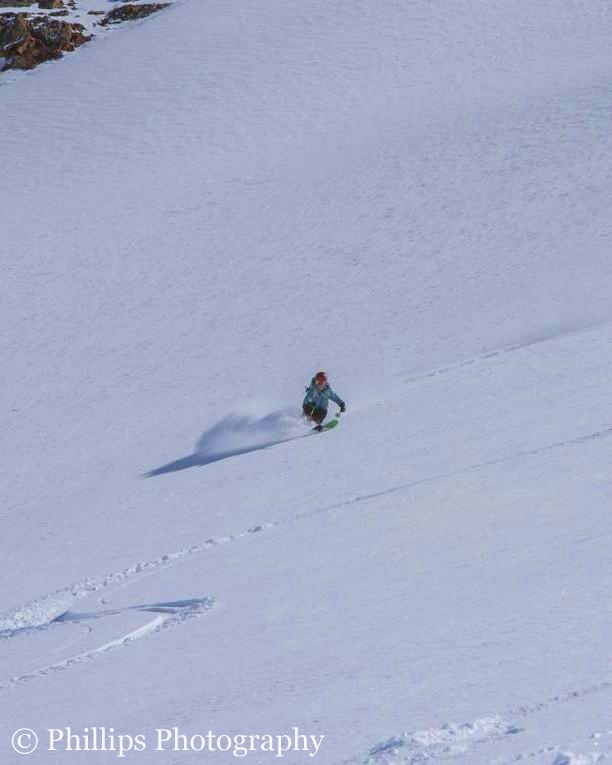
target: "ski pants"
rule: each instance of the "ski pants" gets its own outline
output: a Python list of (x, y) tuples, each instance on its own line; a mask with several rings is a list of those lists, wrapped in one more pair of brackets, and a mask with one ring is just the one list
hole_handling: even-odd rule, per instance
[(313, 404), (303, 404), (303, 410), (304, 416), (318, 424), (321, 424), (325, 418), (327, 414), (327, 410), (323, 408), (317, 406)]

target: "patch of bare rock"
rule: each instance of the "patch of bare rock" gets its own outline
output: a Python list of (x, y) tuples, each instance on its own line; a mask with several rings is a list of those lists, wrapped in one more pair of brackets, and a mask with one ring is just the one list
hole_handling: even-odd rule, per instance
[(155, 12), (167, 7), (171, 3), (163, 3), (141, 4), (128, 3), (112, 10), (100, 22), (101, 26), (139, 19), (143, 18)]
[(0, 8), (5, 7), (28, 7), (37, 4), (40, 9), (54, 9), (63, 8), (64, 4), (63, 0), (0, 0)]
[(31, 69), (43, 62), (54, 59), (61, 58), (64, 52), (70, 52), (91, 39), (82, 24), (68, 22), (46, 16), (29, 18), (25, 13), (7, 14), (0, 15), (0, 71), (11, 69)]
[[(70, 21), (60, 21), (57, 17), (69, 15), (66, 5), (77, 11), (77, 3), (73, 0), (0, 0), (0, 8), (10, 8), (35, 6), (32, 11), (8, 11), (0, 14), (0, 72), (10, 69), (31, 69), (46, 61), (61, 58), (64, 53), (73, 51), (93, 37), (82, 24)], [(170, 2), (145, 4), (139, 3), (127, 3), (115, 8), (109, 12), (90, 10), (88, 14), (105, 16), (97, 23), (101, 26), (113, 25), (126, 21), (142, 19), (170, 5)], [(42, 15), (40, 11), (49, 11)]]

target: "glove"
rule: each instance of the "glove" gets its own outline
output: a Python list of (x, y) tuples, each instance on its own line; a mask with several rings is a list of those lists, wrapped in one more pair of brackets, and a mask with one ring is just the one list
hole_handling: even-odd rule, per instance
[(343, 402), (340, 406), (340, 412), (343, 413), (346, 411), (346, 406)]

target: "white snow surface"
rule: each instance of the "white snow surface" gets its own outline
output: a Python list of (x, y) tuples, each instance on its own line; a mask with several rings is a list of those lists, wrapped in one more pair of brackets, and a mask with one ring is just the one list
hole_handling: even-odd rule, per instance
[[(125, 756), (134, 763), (235, 762), (232, 752), (155, 751), (155, 729), (176, 727), (184, 735), (292, 734), (325, 735), (317, 755), (252, 751), (245, 762), (395, 765), (447, 760), (465, 765), (597, 763), (612, 760), (611, 584), (612, 408), (612, 129), (612, 5), (602, 0), (378, 0), (185, 0), (117, 34), (101, 36), (68, 57), (0, 84), (1, 166), (1, 395), (0, 763), (24, 761), (11, 747), (12, 732), (27, 726), (42, 738), (28, 763), (111, 763), (117, 751), (47, 752), (46, 729), (112, 728), (121, 735), (145, 734), (148, 749)], [(313, 436), (299, 418), (303, 387), (320, 367), (349, 406), (336, 430)]]

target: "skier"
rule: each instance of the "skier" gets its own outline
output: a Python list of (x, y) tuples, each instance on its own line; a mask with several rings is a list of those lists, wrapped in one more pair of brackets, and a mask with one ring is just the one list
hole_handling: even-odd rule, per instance
[(303, 403), (303, 414), (307, 420), (315, 422), (317, 431), (323, 429), (322, 423), (326, 416), (330, 399), (336, 403), (340, 408), (340, 412), (345, 412), (346, 408), (345, 403), (331, 388), (328, 383), (327, 374), (320, 370), (312, 379), (310, 384), (306, 390), (306, 394)]

